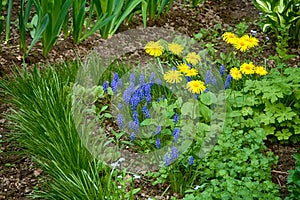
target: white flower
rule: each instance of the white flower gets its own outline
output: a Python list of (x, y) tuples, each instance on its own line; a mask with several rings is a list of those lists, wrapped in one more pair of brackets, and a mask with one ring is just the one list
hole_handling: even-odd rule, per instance
[(140, 176), (135, 174), (133, 175), (135, 179), (140, 179), (142, 177)]
[(197, 185), (194, 187), (194, 190), (198, 190), (200, 187), (201, 186)]
[(111, 163), (111, 167), (115, 167), (113, 168), (118, 167), (120, 166), (120, 165), (118, 161), (117, 162)]
[(256, 36), (257, 32), (258, 31), (252, 30), (250, 30), (251, 34), (254, 36)]
[(125, 161), (125, 158), (121, 157), (122, 158), (119, 158), (118, 162), (121, 162)]

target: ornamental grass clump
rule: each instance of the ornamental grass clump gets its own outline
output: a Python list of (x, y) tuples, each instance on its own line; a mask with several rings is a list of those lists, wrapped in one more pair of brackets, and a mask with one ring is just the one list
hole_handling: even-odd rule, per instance
[(0, 81), (0, 92), (6, 95), (8, 101), (12, 106), (11, 111), (13, 112), (8, 117), (12, 123), (12, 133), (14, 137), (20, 144), (25, 153), (36, 161), (47, 174), (47, 186), (43, 185), (41, 190), (35, 192), (32, 196), (44, 199), (76, 199), (80, 200), (95, 199), (104, 199), (108, 197), (115, 199), (122, 199), (123, 191), (116, 186), (114, 171), (108, 167), (101, 161), (94, 158), (84, 145), (79, 135), (72, 110), (72, 83), (75, 78), (78, 66), (75, 62), (61, 66), (47, 66), (41, 71), (35, 67), (30, 73), (25, 69), (15, 71), (12, 77)]

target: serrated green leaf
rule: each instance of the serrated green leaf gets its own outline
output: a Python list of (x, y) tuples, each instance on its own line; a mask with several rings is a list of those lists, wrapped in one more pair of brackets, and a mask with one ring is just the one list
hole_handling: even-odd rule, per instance
[(291, 135), (292, 137), (292, 135), (291, 131), (290, 133), (288, 129), (284, 129), (281, 131), (276, 131), (276, 132), (275, 136), (279, 139), (277, 140), (288, 140)]
[(275, 133), (276, 128), (271, 126), (265, 126), (264, 129), (266, 135), (274, 135)]

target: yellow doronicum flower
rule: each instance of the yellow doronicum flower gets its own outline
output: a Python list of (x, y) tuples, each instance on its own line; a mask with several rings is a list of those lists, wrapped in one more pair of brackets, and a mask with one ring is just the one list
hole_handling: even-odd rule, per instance
[(231, 44), (235, 44), (234, 43), (237, 38), (237, 37), (234, 33), (230, 32), (225, 32), (222, 36), (223, 40), (227, 43)]
[(187, 55), (185, 58), (187, 62), (193, 65), (195, 65), (199, 63), (201, 59), (201, 57), (197, 54), (195, 53), (197, 52), (192, 52), (188, 54)]
[(204, 83), (204, 82), (197, 80), (193, 80), (187, 83), (187, 88), (190, 92), (195, 94), (199, 94), (204, 91), (205, 91), (206, 87)]
[(230, 70), (230, 74), (233, 79), (238, 80), (242, 78), (242, 74), (240, 72), (238, 68), (235, 67)]
[(250, 47), (249, 42), (247, 41), (243, 38), (237, 38), (233, 44), (236, 49), (241, 51), (242, 52), (246, 52)]
[(163, 46), (161, 45), (159, 41), (155, 42), (153, 41), (149, 41), (151, 42), (148, 42), (144, 48), (147, 54), (148, 54), (155, 57), (161, 56), (163, 54), (164, 50)]
[(267, 74), (268, 74), (268, 73), (263, 66), (257, 66), (257, 68), (256, 66), (254, 70), (255, 72), (255, 73), (261, 76), (263, 76)]
[(240, 72), (243, 74), (249, 74), (247, 75), (252, 74), (256, 73), (255, 72), (254, 69), (255, 67), (253, 63), (251, 62), (249, 63), (243, 63), (240, 68)]
[(257, 46), (258, 46), (259, 40), (256, 38), (248, 35), (244, 35), (243, 37), (242, 35), (242, 39), (247, 42), (248, 42), (249, 49), (250, 48)]
[(173, 42), (169, 44), (168, 43), (168, 48), (170, 52), (176, 55), (178, 55), (182, 54), (184, 48), (179, 44)]
[(175, 70), (170, 70), (164, 74), (164, 80), (169, 83), (177, 83), (181, 82), (182, 78), (182, 74), (179, 71)]
[(198, 71), (194, 68), (192, 68), (184, 72), (185, 74), (185, 76), (194, 76), (198, 75)]
[(180, 72), (185, 73), (190, 70), (190, 68), (187, 64), (183, 63), (179, 65), (177, 66), (179, 67), (177, 67)]

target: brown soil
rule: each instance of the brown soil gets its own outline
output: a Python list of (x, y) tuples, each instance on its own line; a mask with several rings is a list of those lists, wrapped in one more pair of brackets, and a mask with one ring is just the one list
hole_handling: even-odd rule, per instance
[[(215, 24), (221, 23), (224, 30), (229, 26), (234, 26), (238, 23), (244, 21), (250, 23), (250, 28), (258, 31), (258, 37), (264, 39), (266, 35), (260, 33), (256, 22), (259, 18), (259, 12), (252, 4), (251, 0), (216, 0), (209, 1), (195, 8), (191, 8), (187, 5), (183, 3), (177, 3), (182, 1), (175, 2), (171, 10), (167, 15), (163, 15), (157, 20), (148, 22), (148, 26), (164, 27), (191, 36), (199, 32), (200, 28), (212, 29)], [(5, 126), (6, 122), (3, 118), (3, 114), (8, 113), (8, 107), (0, 101), (0, 137), (3, 141), (0, 145), (1, 150), (3, 151), (0, 155), (0, 199), (28, 199), (26, 195), (32, 193), (33, 190), (40, 185), (40, 177), (43, 173), (31, 159), (18, 154), (20, 150), (15, 142), (10, 140), (10, 132)], [(73, 60), (78, 56), (82, 59), (91, 49), (101, 46), (103, 39), (101, 39), (99, 34), (95, 34), (78, 45), (74, 45), (70, 37), (66, 39), (60, 37), (56, 45), (46, 58), (42, 57), (41, 44), (37, 44), (32, 50), (23, 64), (22, 59), (23, 54), (18, 45), (19, 41), (18, 29), (15, 22), (11, 27), (11, 35), (8, 43), (4, 43), (5, 39), (4, 32), (0, 38), (0, 77), (9, 74), (12, 68), (26, 66), (31, 66), (35, 64), (50, 63), (59, 63), (65, 60)], [(286, 182), (288, 171), (294, 167), (294, 160), (291, 156), (296, 153), (300, 146), (284, 146), (276, 144), (268, 144), (268, 146), (279, 158), (278, 164), (274, 166), (272, 174), (274, 182), (280, 185), (282, 193), (282, 197), (286, 197), (287, 191)], [(128, 25), (122, 25), (118, 31), (121, 35), (123, 31), (130, 29), (134, 29), (138, 27), (142, 27), (141, 17), (134, 17), (132, 22)], [(141, 199), (147, 199), (146, 194), (161, 194), (161, 188), (150, 188), (150, 183), (144, 183), (143, 187), (149, 190), (142, 193)], [(270, 55), (275, 55), (275, 49), (274, 40), (269, 41), (269, 48), (264, 51), (261, 58), (266, 58)], [(19, 7), (19, 2), (14, 1), (13, 9), (12, 22), (17, 19)], [(292, 61), (292, 65), (296, 65), (299, 61), (299, 56)], [(298, 50), (292, 48), (290, 50), (293, 54)], [(30, 39), (28, 39), (28, 44), (30, 43)], [(169, 196), (174, 194), (168, 194)]]

